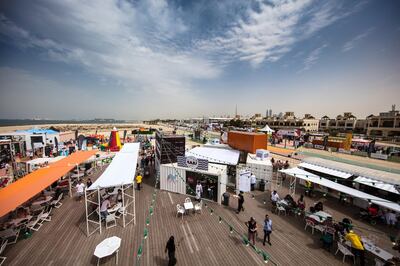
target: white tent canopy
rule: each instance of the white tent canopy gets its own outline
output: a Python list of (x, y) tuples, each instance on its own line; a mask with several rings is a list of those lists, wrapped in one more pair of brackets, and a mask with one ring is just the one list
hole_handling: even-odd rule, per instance
[(308, 169), (322, 173), (337, 177), (345, 179), (347, 179), (352, 176), (352, 174), (325, 167), (319, 166), (317, 165), (304, 162), (303, 162), (299, 164), (300, 167)]
[(263, 132), (269, 133), (273, 133), (275, 131), (273, 130), (267, 125), (265, 125), (265, 127), (261, 129), (258, 129), (258, 131)]
[(216, 163), (231, 165), (237, 165), (239, 160), (240, 152), (236, 150), (230, 149), (215, 148), (207, 147), (196, 147), (196, 148), (189, 150), (191, 151), (186, 152), (186, 156), (193, 156), (199, 159), (207, 159), (209, 162)]
[(371, 202), (383, 207), (393, 210), (400, 213), (400, 205), (396, 203), (374, 196), (360, 191), (335, 182), (318, 176), (299, 168), (295, 167), (290, 169), (280, 170), (280, 172), (287, 174), (294, 177), (306, 180), (311, 182), (346, 194), (354, 197), (367, 200), (371, 200)]
[(354, 179), (354, 182), (356, 182), (373, 187), (379, 189), (387, 191), (392, 193), (399, 194), (400, 194), (400, 192), (396, 189), (394, 185), (390, 184), (380, 181), (372, 179), (365, 177), (361, 176)]
[(116, 154), (112, 162), (109, 166), (103, 173), (87, 190), (94, 190), (100, 188), (106, 188), (120, 186), (134, 183), (133, 182), (135, 177), (138, 158), (139, 148), (140, 148), (139, 143), (125, 143), (121, 151)]

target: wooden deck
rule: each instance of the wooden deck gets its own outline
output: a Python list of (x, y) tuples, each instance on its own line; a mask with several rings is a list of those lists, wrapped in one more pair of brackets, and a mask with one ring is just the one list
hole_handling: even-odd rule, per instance
[[(183, 220), (176, 217), (176, 203), (183, 203), (185, 196), (163, 191), (159, 191), (154, 211), (149, 227), (149, 236), (145, 241), (140, 265), (167, 265), (167, 258), (164, 249), (169, 236), (174, 235), (177, 243), (176, 257), (179, 265), (264, 265), (262, 257), (254, 252), (251, 247), (243, 245), (241, 237), (235, 234), (230, 234), (228, 226), (218, 223), (218, 214), (230, 222), (233, 227), (244, 234), (248, 231), (244, 223), (252, 215), (259, 224), (259, 238), (256, 243), (257, 247), (264, 250), (271, 255), (271, 260), (279, 265), (341, 265), (341, 256), (321, 250), (318, 232), (313, 235), (308, 231), (304, 231), (304, 222), (301, 218), (290, 216), (278, 216), (269, 212), (269, 204), (264, 205), (263, 201), (270, 192), (257, 192), (254, 200), (247, 194), (245, 200), (245, 211), (238, 215), (233, 211), (238, 201), (231, 197), (230, 207), (220, 206), (214, 203), (209, 205), (215, 209), (215, 214), (211, 215), (205, 208), (202, 214), (192, 214), (185, 216)], [(122, 239), (119, 255), (119, 265), (135, 265), (138, 247), (142, 240), (145, 221), (154, 187), (153, 180), (144, 180), (142, 191), (136, 191), (136, 225), (130, 224), (125, 228), (118, 226), (86, 238), (86, 231), (84, 202), (79, 202), (70, 198), (64, 199), (62, 206), (53, 213), (52, 220), (43, 225), (39, 232), (34, 232), (30, 239), (21, 239), (17, 244), (8, 246), (4, 254), (8, 258), (3, 265), (95, 265), (98, 261), (93, 255), (96, 245), (106, 238), (115, 235)], [(271, 236), (272, 246), (261, 246), (263, 216), (267, 213), (272, 217), (274, 231)], [(115, 265), (115, 256), (101, 260), (101, 265)], [(337, 216), (339, 211), (327, 206)], [(281, 195), (285, 192), (282, 188)]]

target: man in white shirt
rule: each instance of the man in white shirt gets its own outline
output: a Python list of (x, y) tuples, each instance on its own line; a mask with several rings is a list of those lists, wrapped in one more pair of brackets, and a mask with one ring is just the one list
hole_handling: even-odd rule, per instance
[(251, 191), (254, 191), (255, 190), (256, 178), (256, 177), (252, 172), (250, 178), (251, 187)]
[(396, 225), (397, 219), (396, 215), (394, 211), (390, 211), (392, 212), (387, 212), (385, 216), (386, 220), (386, 221), (389, 226)]
[(108, 214), (108, 210), (111, 206), (111, 204), (109, 198), (106, 198), (102, 203), (100, 209), (100, 214), (102, 218), (102, 219), (106, 219), (106, 218)]
[(82, 180), (76, 185), (77, 195), (80, 202), (84, 193), (85, 184), (84, 184)]
[(280, 199), (280, 198), (276, 190), (274, 190), (271, 194), (271, 199), (273, 208), (276, 208), (277, 203)]
[(200, 181), (198, 181), (196, 187), (196, 199), (200, 201), (202, 193), (203, 193), (203, 189), (201, 184)]

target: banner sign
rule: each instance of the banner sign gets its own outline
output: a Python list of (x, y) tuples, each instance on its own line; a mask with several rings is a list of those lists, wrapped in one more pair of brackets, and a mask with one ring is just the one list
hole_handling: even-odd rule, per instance
[(177, 162), (178, 166), (188, 168), (200, 170), (208, 171), (208, 160), (204, 159), (199, 159), (193, 156), (177, 156)]
[(384, 154), (376, 153), (371, 153), (370, 157), (372, 158), (386, 160), (388, 159), (388, 155)]

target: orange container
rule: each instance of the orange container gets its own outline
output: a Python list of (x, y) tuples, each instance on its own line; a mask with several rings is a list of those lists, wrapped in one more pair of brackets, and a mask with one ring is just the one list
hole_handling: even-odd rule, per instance
[(234, 131), (229, 131), (228, 134), (228, 145), (235, 149), (252, 153), (256, 153), (257, 148), (258, 149), (266, 149), (267, 147), (267, 135), (263, 133), (246, 132)]

